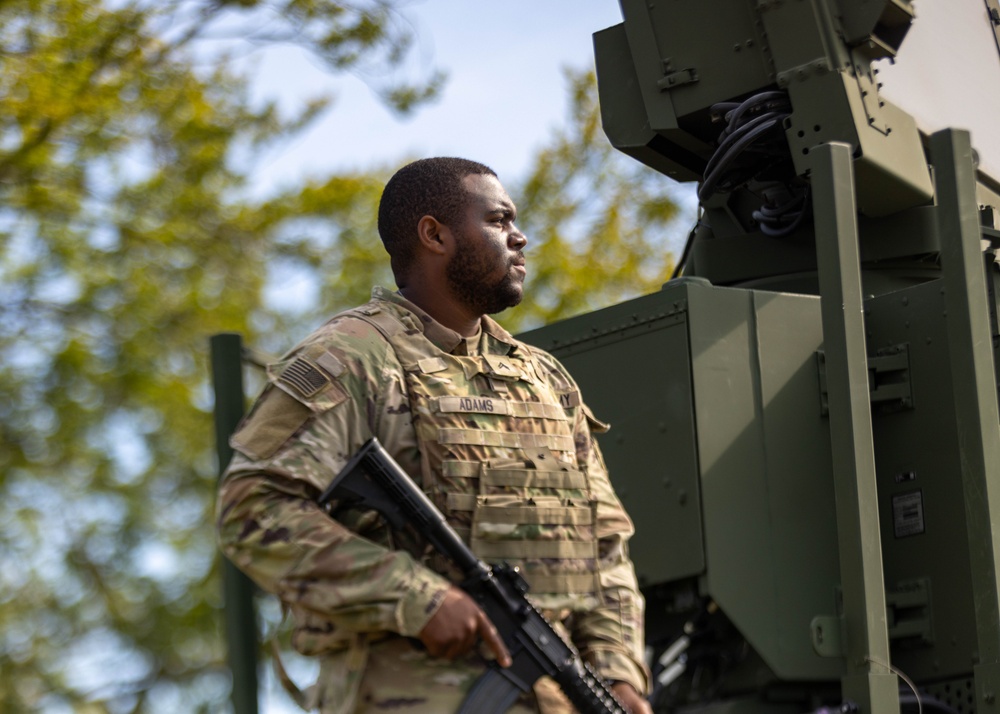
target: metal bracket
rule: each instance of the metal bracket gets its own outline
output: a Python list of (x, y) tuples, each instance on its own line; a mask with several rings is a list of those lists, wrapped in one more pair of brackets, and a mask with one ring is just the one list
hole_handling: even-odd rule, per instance
[[(901, 344), (880, 349), (867, 361), (868, 369), (870, 403), (881, 411), (897, 411), (914, 408), (909, 367), (909, 344)], [(816, 352), (820, 394), (821, 415), (825, 416), (829, 414), (825, 353), (820, 350)]]
[(901, 640), (905, 639), (931, 646), (934, 642), (931, 609), (931, 586), (929, 578), (917, 578), (898, 583), (895, 590), (887, 590), (886, 595), (889, 636), (890, 640)]
[[(907, 640), (926, 645), (934, 644), (931, 610), (931, 586), (928, 578), (917, 578), (900, 582), (895, 589), (886, 592), (888, 635), (890, 640)], [(846, 655), (844, 629), (845, 623), (842, 615), (818, 615), (809, 622), (813, 650), (821, 657), (842, 657)]]
[(878, 350), (875, 356), (868, 359), (869, 385), (872, 404), (891, 411), (913, 408), (912, 393), (909, 366), (908, 344), (902, 344)]
[(700, 80), (696, 68), (687, 68), (685, 69), (667, 74), (658, 81), (657, 84), (661, 91), (667, 91), (686, 84), (694, 83)]
[(845, 656), (843, 632), (843, 618), (839, 616), (816, 616), (811, 620), (810, 629), (814, 651), (821, 657), (840, 657)]
[(864, 109), (868, 124), (873, 128), (885, 135), (891, 134), (891, 130), (886, 121), (882, 111), (885, 102), (880, 95), (881, 83), (877, 82), (876, 75), (879, 71), (872, 67), (870, 58), (860, 51), (856, 50), (851, 53), (851, 59), (853, 63), (853, 72)]
[(833, 70), (827, 58), (822, 57), (790, 69), (777, 73), (776, 80), (779, 87), (786, 88), (795, 81), (800, 81), (808, 79), (813, 75), (823, 75)]

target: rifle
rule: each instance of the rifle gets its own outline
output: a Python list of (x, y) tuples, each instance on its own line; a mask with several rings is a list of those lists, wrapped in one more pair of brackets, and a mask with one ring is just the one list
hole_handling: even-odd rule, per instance
[(529, 586), (516, 567), (505, 564), (491, 566), (479, 560), (448, 524), (442, 514), (384, 449), (376, 438), (370, 438), (334, 479), (317, 501), (325, 509), (331, 500), (358, 502), (380, 512), (393, 528), (402, 529), (408, 524), (424, 535), (433, 547), (459, 567), (465, 578), (461, 586), (481, 607), (496, 627), (511, 654), (512, 664), (505, 669), (493, 661), (467, 695), (458, 714), (485, 712), (500, 714), (512, 706), (520, 693), (528, 691), (536, 680), (543, 675), (551, 676), (581, 714), (627, 714), (627, 710), (596, 674), (559, 636), (544, 617), (524, 596)]

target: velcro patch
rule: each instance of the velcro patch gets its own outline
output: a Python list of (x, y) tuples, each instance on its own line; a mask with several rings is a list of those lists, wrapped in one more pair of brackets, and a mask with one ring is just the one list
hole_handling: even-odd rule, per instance
[(418, 367), (422, 373), (427, 374), (435, 373), (447, 369), (447, 364), (443, 358), (437, 357), (430, 357), (419, 360)]
[(324, 352), (315, 358), (316, 364), (334, 378), (339, 377), (346, 369), (343, 363), (340, 359), (330, 352)]
[(509, 415), (520, 418), (535, 418), (561, 420), (566, 420), (565, 412), (556, 405), (536, 402), (529, 402), (513, 401), (487, 396), (448, 396), (432, 398), (432, 402), (435, 406), (437, 412), (444, 413), (470, 413), (504, 415)]
[(488, 397), (470, 397), (449, 396), (435, 398), (438, 411), (444, 413), (453, 413), (457, 412), (506, 415), (510, 413), (510, 403), (504, 400)]
[(577, 389), (572, 391), (564, 392), (559, 392), (557, 393), (561, 406), (565, 409), (569, 409), (577, 407), (581, 404), (580, 392)]
[(487, 354), (482, 356), (487, 366), (485, 373), (495, 378), (510, 380), (520, 379), (523, 373), (520, 360), (514, 360), (509, 357), (500, 355)]

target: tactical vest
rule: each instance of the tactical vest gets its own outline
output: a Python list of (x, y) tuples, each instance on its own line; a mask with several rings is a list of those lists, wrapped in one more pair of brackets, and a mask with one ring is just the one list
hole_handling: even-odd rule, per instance
[[(422, 488), (478, 557), (489, 563), (507, 562), (520, 568), (538, 605), (548, 609), (593, 607), (599, 590), (596, 506), (585, 469), (580, 465), (573, 430), (575, 410), (581, 405), (576, 387), (558, 375), (544, 370), (526, 346), (518, 343), (509, 355), (484, 354), (465, 357), (444, 352), (429, 340), (418, 325), (403, 323), (412, 318), (370, 303), (347, 313), (373, 325), (390, 343), (404, 371), (421, 459)], [(456, 576), (440, 558), (428, 553), (425, 562), (436, 571)]]

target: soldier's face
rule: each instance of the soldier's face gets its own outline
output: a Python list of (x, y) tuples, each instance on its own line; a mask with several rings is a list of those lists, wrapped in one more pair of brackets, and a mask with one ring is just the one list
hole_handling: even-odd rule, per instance
[(518, 304), (523, 296), (523, 285), (526, 273), (523, 249), (527, 243), (525, 236), (515, 227), (516, 208), (497, 178), (490, 175), (473, 174), (466, 176), (463, 182), (468, 194), (467, 207), (462, 220), (450, 227), (456, 239), (457, 250), (446, 267), (446, 277), (453, 294), (477, 314), (494, 314)]

